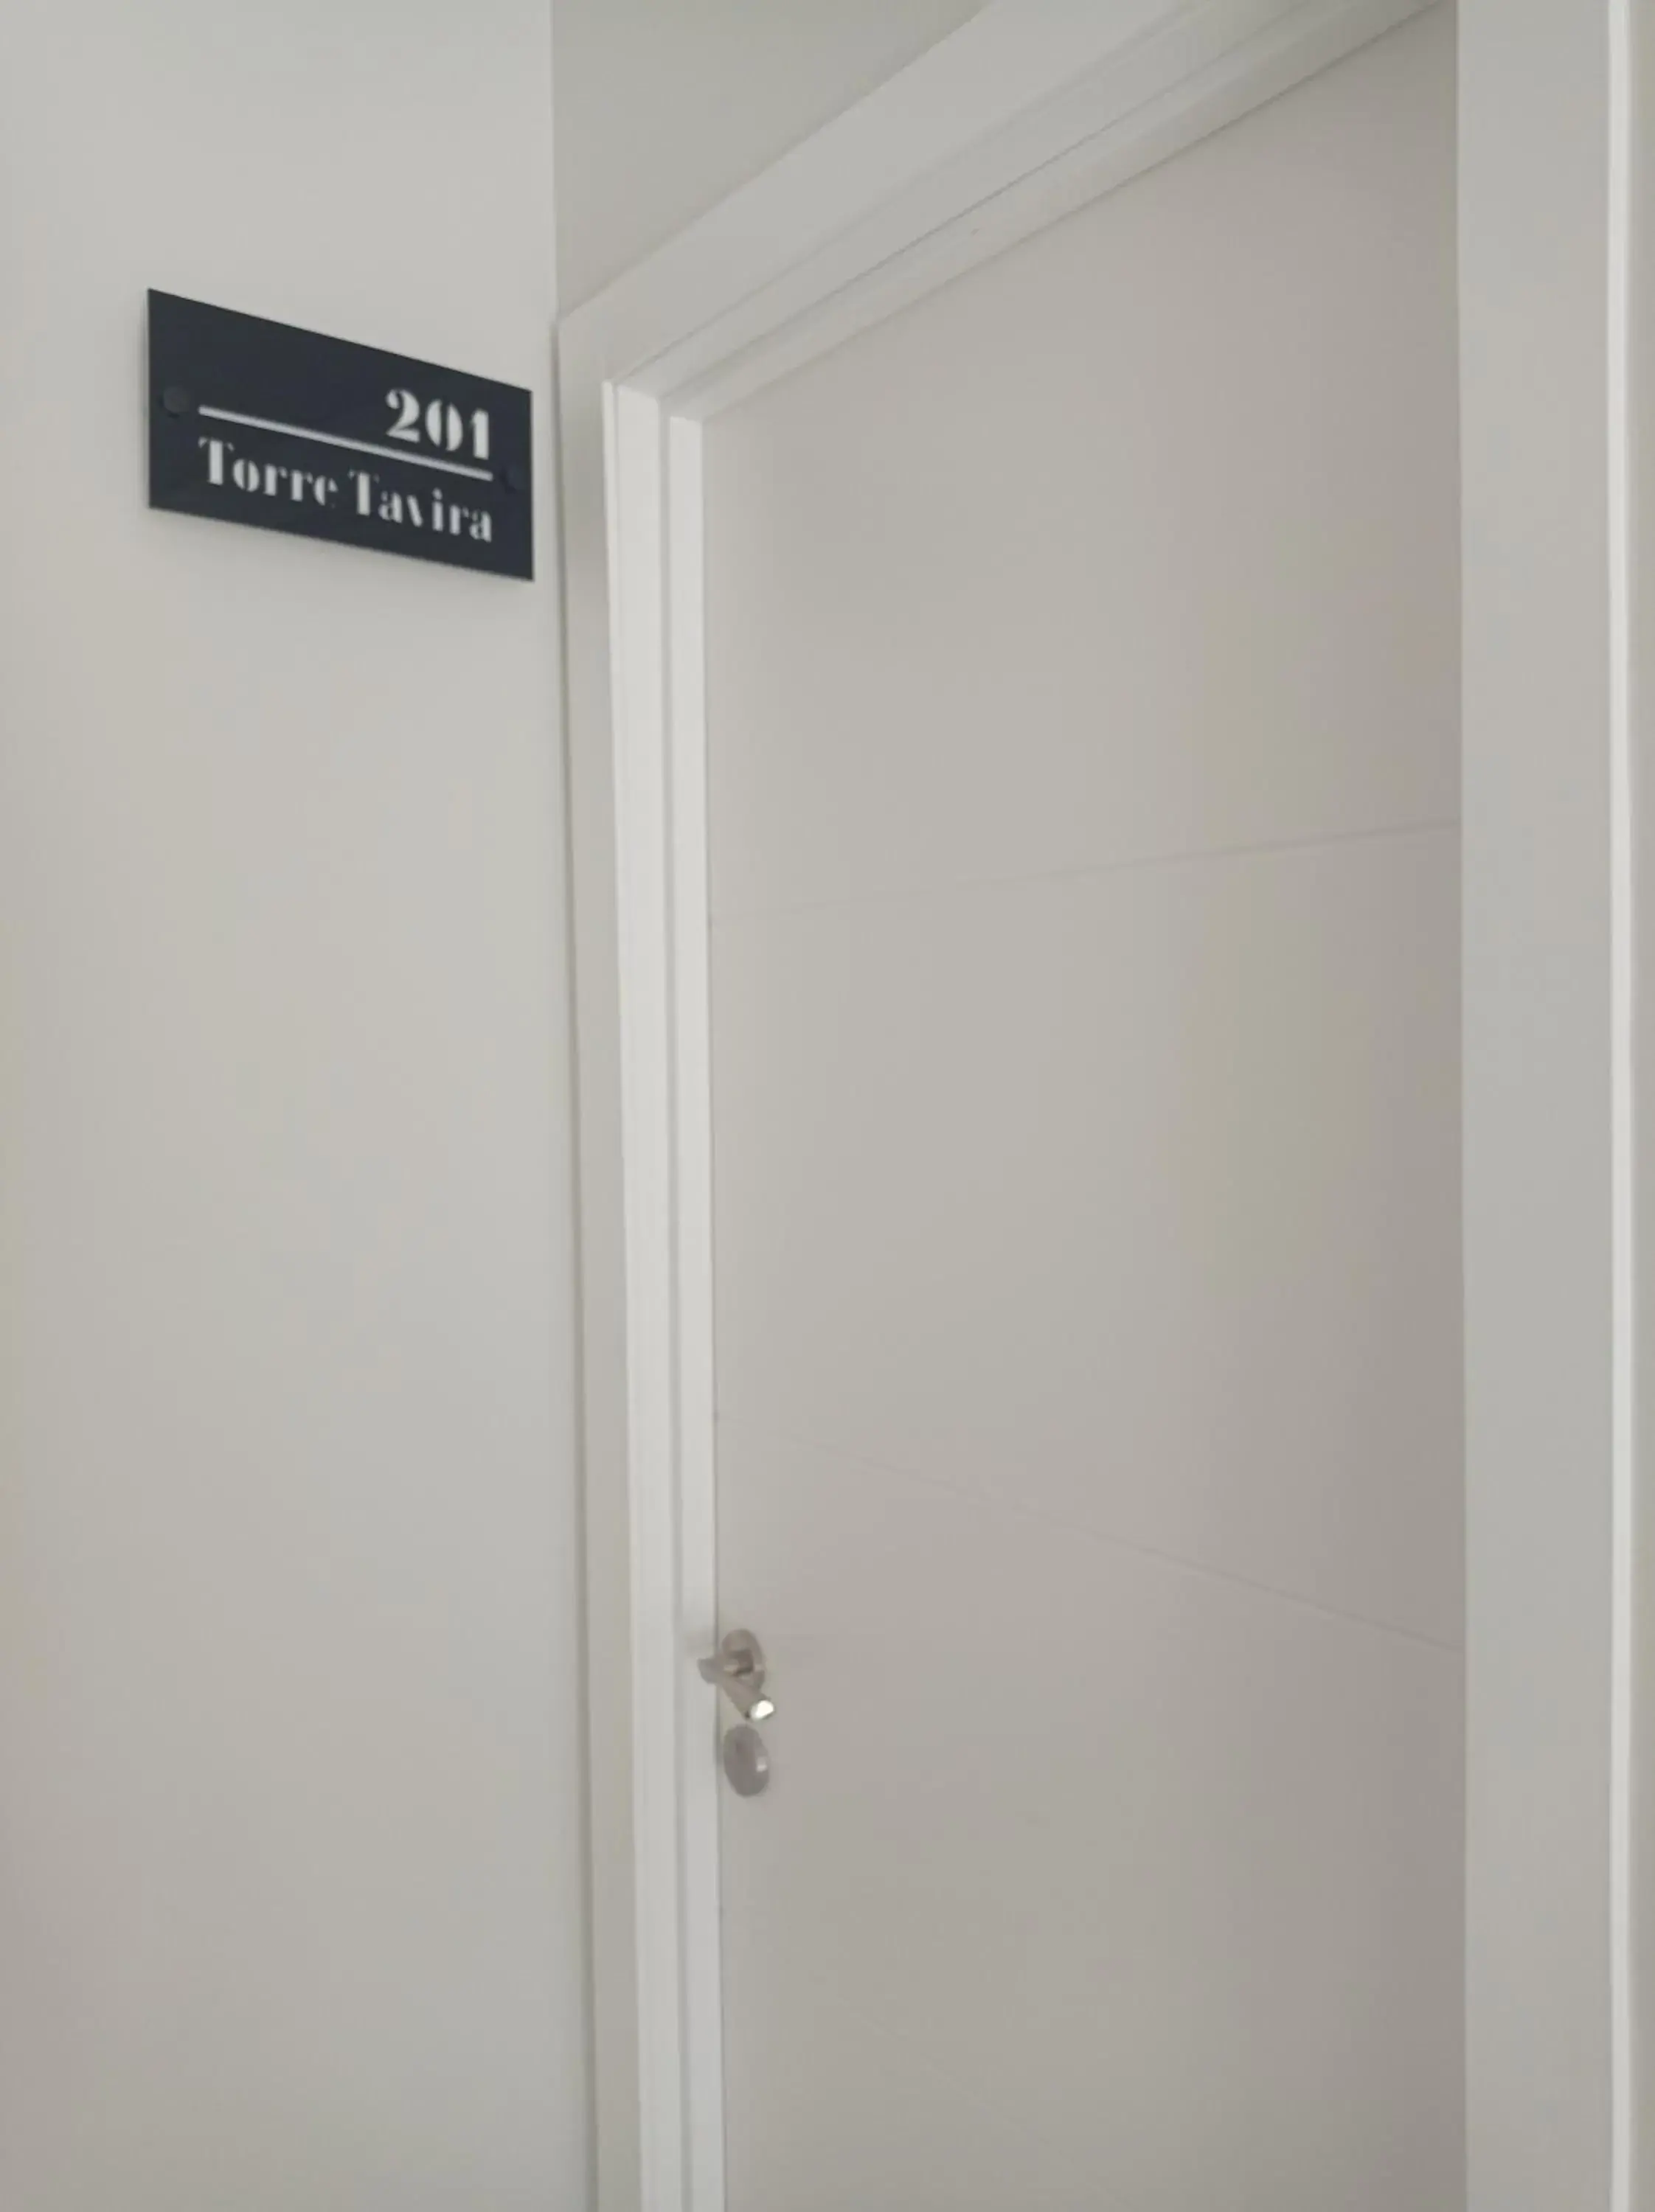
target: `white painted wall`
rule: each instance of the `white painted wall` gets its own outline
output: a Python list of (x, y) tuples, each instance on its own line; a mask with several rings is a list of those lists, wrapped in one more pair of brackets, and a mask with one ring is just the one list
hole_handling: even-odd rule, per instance
[(559, 284), (566, 305), (577, 305), (980, 10), (984, 0), (555, 0)]
[(14, 0), (0, 16), (0, 305), (6, 435), (0, 603), (0, 2202), (21, 2212), (411, 2212), (465, 2205), (562, 2212), (585, 2201), (566, 1023), (551, 507), (543, 483), (534, 586), (150, 512), (144, 507), (143, 291), (151, 283), (534, 386), (543, 456), (552, 293), (550, 15), (545, 0), (292, 0), (263, 9), (195, 0)]

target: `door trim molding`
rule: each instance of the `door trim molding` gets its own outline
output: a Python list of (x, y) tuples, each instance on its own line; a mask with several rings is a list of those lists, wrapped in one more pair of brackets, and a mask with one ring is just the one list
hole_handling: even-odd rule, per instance
[[(571, 316), (559, 332), (581, 1208), (596, 2149), (600, 2212), (720, 2212), (723, 2198), (714, 1697), (692, 1664), (715, 1641), (700, 425), (710, 416), (1432, 5), (1432, 0), (1000, 0)], [(1512, 569), (1508, 538), (1528, 486), (1511, 458), (1531, 432), (1556, 444), (1555, 393), (1512, 362), (1514, 312), (1533, 283), (1525, 222), (1500, 194), (1525, 161), (1549, 185), (1552, 131), (1568, 125), (1565, 160), (1591, 162), (1596, 113), (1553, 117), (1570, 83), (1546, 76), (1625, 0), (1460, 0), (1467, 584), (1465, 1030), (1472, 1682), (1469, 1981), (1474, 2205), (1626, 2212), (1626, 1790), (1615, 1787), (1629, 1648), (1629, 1063), (1610, 959), (1629, 960), (1629, 897), (1610, 897), (1615, 840), (1628, 836), (1625, 780), (1612, 776), (1606, 521), (1596, 544), (1606, 618), (1567, 711), (1509, 744), (1512, 682), (1547, 649), (1549, 576)], [(1573, 1785), (1599, 1775), (1603, 1800), (1566, 1823), (1561, 1868), (1506, 1829), (1512, 1751), (1536, 1753), (1537, 1733), (1566, 1724), (1593, 1747)], [(1575, 2134), (1575, 2186), (1556, 2198), (1494, 2179), (1487, 2145), (1543, 2120), (1556, 2077), (1524, 2070), (1571, 2052), (1582, 2112), (1597, 2112), (1602, 2143)], [(1513, 1286), (1513, 1222), (1536, 1226), (1535, 1188), (1592, 1192), (1592, 1233), (1572, 1239), (1568, 1265)], [(1518, 1436), (1513, 1361), (1534, 1380), (1537, 1333), (1564, 1317), (1573, 1346), (1565, 1428)], [(1558, 488), (1571, 521), (1605, 510), (1612, 344), (1607, 308), (1591, 331), (1603, 432), (1585, 481)], [(1544, 812), (1579, 749), (1601, 730), (1602, 785), (1575, 821), (1561, 874)], [(1536, 1908), (1562, 1909), (1593, 1967), (1558, 2007), (1530, 1923)], [(1584, 286), (1609, 265), (1609, 224), (1588, 211), (1557, 249)], [(1577, 1567), (1575, 1601), (1533, 1617), (1537, 1564), (1549, 1553)], [(1546, 1006), (1526, 981), (1536, 934), (1563, 933)], [(1561, 999), (1584, 1059), (1561, 1066), (1547, 1026)], [(1537, 1714), (1536, 1670), (1561, 1669), (1557, 1709)], [(1516, 2007), (1549, 2024), (1524, 2045), (1500, 2015)], [(1516, 1505), (1506, 1486), (1513, 1448), (1536, 1463)]]
[(1655, 969), (1647, 941), (1640, 963), (1634, 878), (1651, 856), (1634, 792), (1640, 702), (1633, 544), (1640, 526), (1636, 454), (1655, 422), (1634, 374), (1638, 313), (1631, 178), (1649, 160), (1651, 106), (1637, 85), (1632, 0), (1460, 0), (1460, 209), (1463, 595), (1463, 970), (1468, 1570), (1468, 2088), (1472, 2206), (1634, 2212), (1652, 2186), (1634, 2130), (1640, 1990), (1634, 1884), (1638, 1788), (1649, 1789), (1649, 1758), (1634, 1762), (1634, 1714), (1642, 1711), (1634, 1514), (1644, 1445), (1635, 1424), (1637, 1215), (1655, 1191), (1636, 1145), (1634, 1004)]

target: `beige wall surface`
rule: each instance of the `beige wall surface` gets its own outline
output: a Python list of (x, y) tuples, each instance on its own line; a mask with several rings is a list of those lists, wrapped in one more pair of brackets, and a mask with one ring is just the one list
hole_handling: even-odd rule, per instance
[(543, 480), (534, 586), (147, 510), (144, 489), (143, 301), (151, 284), (534, 386), (543, 456), (552, 300), (550, 11), (544, 0), (290, 0), (266, 9), (185, 0), (13, 0), (0, 17), (0, 324), (4, 331), (4, 518), (0, 532), (0, 2202), (19, 2212), (429, 2212), (459, 2205), (563, 2212), (586, 2197), (566, 1036), (552, 513)]
[(984, 0), (557, 0), (555, 18), (559, 282), (565, 306), (577, 305), (979, 11)]

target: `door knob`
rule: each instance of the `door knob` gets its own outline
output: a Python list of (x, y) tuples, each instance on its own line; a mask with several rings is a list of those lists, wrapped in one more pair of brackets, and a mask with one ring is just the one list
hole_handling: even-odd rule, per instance
[(774, 1701), (762, 1694), (766, 1677), (765, 1658), (757, 1638), (745, 1630), (736, 1629), (725, 1635), (716, 1652), (698, 1661), (698, 1670), (703, 1680), (722, 1691), (745, 1720), (754, 1723), (768, 1717), (775, 1712)]

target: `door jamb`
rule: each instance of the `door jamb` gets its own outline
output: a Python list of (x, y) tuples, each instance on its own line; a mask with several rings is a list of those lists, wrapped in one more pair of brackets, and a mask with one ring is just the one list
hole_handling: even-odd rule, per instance
[(1467, 1978), (1470, 2201), (1475, 2211), (1646, 2209), (1655, 2176), (1634, 2172), (1637, 1966), (1634, 1917), (1635, 1640), (1635, 1222), (1655, 1188), (1634, 1145), (1635, 848), (1634, 404), (1633, 161), (1647, 161), (1653, 107), (1635, 85), (1632, 0), (1460, 0), (1459, 200), (1462, 419), (1464, 1172), (1468, 1577)]
[[(600, 2212), (721, 2212), (723, 2197), (714, 1696), (692, 1663), (715, 1640), (702, 574), (701, 424), (715, 413), (1425, 9), (1433, 0), (1000, 0), (570, 317), (562, 326), (560, 376), (577, 1018), (579, 1030), (595, 2101)], [(1624, 312), (1628, 0), (1460, 0), (1465, 553), (1464, 965), (1469, 1565), (1469, 2021), (1472, 2202), (1476, 2212), (1631, 2212), (1631, 590)], [(1530, 520), (1541, 492), (1555, 499), (1544, 547)], [(1550, 259), (1532, 247), (1536, 200), (1548, 210)], [(1558, 592), (1575, 617), (1561, 651), (1554, 632)], [(1524, 307), (1552, 333), (1542, 368)], [(1536, 1824), (1536, 1790), (1564, 1798)], [(1560, 427), (1555, 370), (1575, 411)]]

